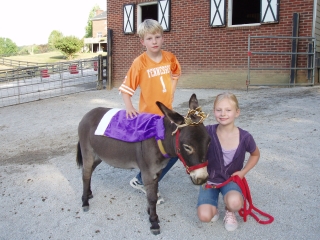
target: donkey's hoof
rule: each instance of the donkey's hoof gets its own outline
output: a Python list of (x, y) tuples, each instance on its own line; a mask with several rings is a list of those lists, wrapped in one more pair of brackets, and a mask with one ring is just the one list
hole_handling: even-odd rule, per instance
[(151, 225), (150, 229), (152, 234), (155, 235), (161, 234), (160, 233), (160, 227), (158, 223), (157, 223), (158, 221), (151, 222), (150, 220)]
[(159, 235), (160, 233), (160, 228), (158, 229), (152, 229), (150, 228), (152, 234), (155, 235)]
[(84, 206), (82, 207), (84, 212), (90, 211), (89, 210), (89, 206)]

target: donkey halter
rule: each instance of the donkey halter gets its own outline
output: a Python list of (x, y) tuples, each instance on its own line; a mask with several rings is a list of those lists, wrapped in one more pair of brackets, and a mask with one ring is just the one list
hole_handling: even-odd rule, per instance
[[(201, 124), (208, 116), (203, 111), (202, 113), (201, 107), (197, 107), (196, 109), (189, 109), (188, 113), (187, 114), (184, 118), (185, 119), (185, 123), (180, 125), (176, 124), (177, 128), (173, 133), (172, 131), (172, 135), (176, 134), (176, 152), (178, 156), (178, 157), (185, 167), (188, 174), (190, 174), (191, 171), (201, 168), (205, 167), (208, 165), (208, 161), (189, 167), (186, 163), (182, 155), (181, 154), (179, 143), (179, 139), (180, 133), (179, 129), (186, 126), (193, 126)], [(200, 119), (198, 122), (194, 122), (191, 118), (191, 114), (192, 115), (200, 117)]]

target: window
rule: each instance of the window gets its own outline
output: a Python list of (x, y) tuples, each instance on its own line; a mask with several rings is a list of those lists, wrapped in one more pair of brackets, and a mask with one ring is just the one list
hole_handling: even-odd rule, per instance
[(154, 2), (142, 3), (137, 5), (137, 26), (146, 19), (151, 19), (158, 20), (158, 10), (157, 12), (158, 2), (156, 1)]
[[(229, 5), (231, 1), (232, 3), (232, 7), (230, 8), (228, 25), (234, 25), (249, 24), (260, 23), (260, 1), (254, 0), (229, 0)], [(231, 18), (231, 23), (230, 20), (230, 16)]]
[(155, 4), (143, 6), (141, 6), (141, 21), (144, 21), (146, 19), (151, 19), (158, 20), (157, 3)]
[[(165, 31), (170, 31), (170, 0), (158, 0), (156, 1), (141, 3), (137, 5), (137, 26), (146, 19), (153, 19), (158, 21), (161, 25)], [(125, 34), (131, 34), (135, 32), (134, 26), (135, 12), (135, 4), (125, 4), (123, 8), (123, 29)]]
[[(210, 27), (225, 27), (226, 17), (226, 9), (228, 9), (228, 26), (247, 25), (254, 25), (276, 23), (279, 21), (279, 0), (210, 0)], [(226, 8), (226, 1), (228, 1), (228, 8)]]
[(160, 23), (164, 30), (165, 31), (170, 31), (170, 0), (158, 0), (158, 1), (143, 3), (138, 5), (137, 14), (137, 25), (138, 25), (146, 19), (152, 19), (156, 20)]

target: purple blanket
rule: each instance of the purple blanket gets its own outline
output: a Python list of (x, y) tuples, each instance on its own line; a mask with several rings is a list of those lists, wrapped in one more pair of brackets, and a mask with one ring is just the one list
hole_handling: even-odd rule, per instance
[(142, 141), (149, 138), (155, 137), (156, 140), (164, 140), (164, 128), (163, 117), (154, 114), (142, 113), (133, 118), (126, 118), (126, 110), (120, 110), (113, 116), (108, 125), (104, 133), (105, 136), (109, 137), (128, 142), (137, 142)]

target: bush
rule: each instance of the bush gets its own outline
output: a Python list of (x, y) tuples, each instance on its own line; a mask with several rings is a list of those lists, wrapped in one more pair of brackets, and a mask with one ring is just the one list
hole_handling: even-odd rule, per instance
[(76, 53), (77, 53), (80, 51), (84, 44), (82, 38), (81, 40), (78, 38), (74, 36), (65, 36), (67, 37), (63, 37), (55, 42), (54, 47), (62, 52), (67, 58), (68, 59), (73, 59)]
[(15, 55), (18, 51), (18, 47), (12, 40), (8, 38), (4, 38), (0, 37), (0, 55), (6, 55), (10, 56), (11, 55)]

